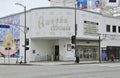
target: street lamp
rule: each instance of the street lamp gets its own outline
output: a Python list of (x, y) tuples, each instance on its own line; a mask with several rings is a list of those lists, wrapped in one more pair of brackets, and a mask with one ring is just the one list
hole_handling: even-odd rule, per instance
[(24, 29), (24, 52), (25, 50), (24, 55), (24, 62), (26, 65), (26, 34), (27, 30), (26, 23), (26, 6), (22, 4), (18, 3), (15, 3), (15, 4), (23, 7), (24, 9), (24, 26), (25, 24)]

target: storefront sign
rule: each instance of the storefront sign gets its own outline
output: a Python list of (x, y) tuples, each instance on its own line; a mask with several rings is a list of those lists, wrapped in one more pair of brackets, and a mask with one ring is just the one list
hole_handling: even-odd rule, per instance
[(102, 35), (104, 40), (120, 40), (120, 35), (114, 35), (108, 34), (104, 34)]
[[(65, 17), (62, 16), (60, 17), (48, 19), (46, 19), (42, 16), (41, 15), (38, 22), (38, 26), (39, 30), (46, 29), (48, 30), (46, 32), (50, 35), (60, 34), (61, 35), (62, 34), (71, 35), (71, 27), (69, 21), (68, 23), (69, 20)], [(45, 32), (44, 30), (43, 32)]]
[(89, 21), (84, 21), (84, 35), (92, 35), (93, 36), (98, 34), (98, 23)]

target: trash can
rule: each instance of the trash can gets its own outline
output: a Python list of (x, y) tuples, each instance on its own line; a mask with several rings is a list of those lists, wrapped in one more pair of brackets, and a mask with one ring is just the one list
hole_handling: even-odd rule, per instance
[(54, 61), (54, 55), (52, 53), (51, 57), (51, 61)]

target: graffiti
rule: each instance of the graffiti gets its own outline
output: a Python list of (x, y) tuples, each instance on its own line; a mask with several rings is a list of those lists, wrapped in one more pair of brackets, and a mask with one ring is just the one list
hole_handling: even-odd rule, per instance
[(0, 54), (4, 56), (8, 55), (8, 51), (4, 48), (7, 48), (8, 46), (7, 44), (9, 43), (9, 47), (12, 48), (9, 50), (9, 55), (14, 56), (15, 58), (16, 52), (18, 56), (19, 51), (19, 47), (20, 43), (19, 45), (20, 37), (20, 32), (19, 27), (16, 26), (19, 26), (20, 22), (20, 20), (19, 16), (14, 16), (12, 17), (5, 18), (0, 20), (0, 24), (6, 25), (7, 24), (11, 25), (9, 26), (11, 27), (7, 29), (5, 28), (0, 28)]

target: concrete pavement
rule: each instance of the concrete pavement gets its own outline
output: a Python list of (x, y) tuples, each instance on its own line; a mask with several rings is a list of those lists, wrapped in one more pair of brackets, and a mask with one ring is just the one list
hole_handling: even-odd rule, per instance
[(23, 62), (22, 64), (18, 63), (17, 64), (13, 62), (7, 63), (0, 63), (0, 65), (67, 65), (80, 64), (91, 64), (95, 63), (95, 64), (100, 62), (96, 61), (81, 61), (78, 63), (73, 62), (75, 61), (52, 61), (54, 62), (50, 61), (41, 61), (39, 62), (29, 62), (25, 64)]
[(95, 64), (100, 62), (98, 61), (81, 61), (78, 63), (73, 62), (75, 61), (55, 61), (53, 62), (49, 61), (46, 61), (42, 62), (31, 62), (26, 64), (39, 65), (67, 65), (80, 64), (94, 64), (95, 62)]
[[(41, 61), (39, 62), (29, 62), (25, 64), (23, 62), (22, 64), (16, 63), (18, 64), (14, 63), (8, 63), (10, 64), (7, 63), (3, 64), (5, 63), (0, 63), (0, 65), (39, 65), (43, 66), (52, 65), (73, 65), (86, 64), (99, 64), (99, 61), (81, 61), (78, 63), (73, 62), (75, 61), (52, 61), (54, 62), (50, 61)], [(109, 61), (103, 61), (100, 63), (112, 63)], [(120, 62), (114, 62), (116, 63), (120, 63)]]
[[(86, 64), (70, 65), (55, 65), (41, 66), (29, 65), (31, 66), (23, 65), (18, 65), (20, 66), (14, 65), (10, 66), (8, 65), (1, 65), (0, 68), (0, 78), (120, 78), (120, 63), (104, 63), (100, 64)], [(46, 65), (48, 63), (47, 61)]]

